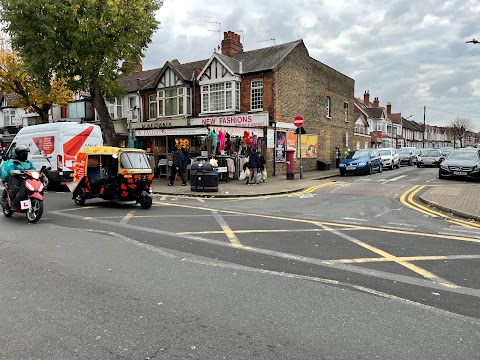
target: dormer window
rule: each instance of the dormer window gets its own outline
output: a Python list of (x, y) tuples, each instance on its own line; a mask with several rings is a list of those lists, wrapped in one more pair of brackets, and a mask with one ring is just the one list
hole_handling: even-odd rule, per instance
[(240, 107), (240, 86), (239, 82), (233, 81), (204, 85), (201, 86), (202, 102), (202, 113), (209, 113), (233, 111), (239, 111)]

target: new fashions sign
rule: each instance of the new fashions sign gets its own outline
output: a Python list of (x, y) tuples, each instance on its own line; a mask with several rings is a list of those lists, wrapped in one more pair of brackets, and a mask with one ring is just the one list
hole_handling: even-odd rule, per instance
[(142, 122), (135, 123), (131, 122), (131, 128), (134, 129), (155, 129), (168, 128), (177, 127), (188, 126), (188, 122), (186, 118), (181, 118), (183, 119), (163, 120), (157, 120)]
[(207, 128), (176, 128), (172, 129), (157, 129), (139, 130), (135, 130), (133, 134), (137, 137), (148, 136), (176, 136), (183, 135), (181, 136), (196, 135), (207, 135), (208, 133)]
[(268, 114), (267, 112), (257, 112), (259, 113), (243, 114), (233, 115), (213, 117), (192, 118), (190, 121), (190, 125), (213, 126), (220, 126), (243, 127), (265, 127), (269, 125)]

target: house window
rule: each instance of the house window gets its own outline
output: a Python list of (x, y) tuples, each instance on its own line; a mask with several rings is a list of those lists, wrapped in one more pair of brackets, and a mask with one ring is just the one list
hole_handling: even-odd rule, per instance
[(227, 82), (223, 83), (220, 83), (208, 85), (204, 85), (201, 87), (202, 95), (202, 112), (208, 113), (209, 112), (217, 112), (239, 110), (240, 108), (240, 86), (238, 82), (235, 82), (235, 88), (233, 89), (234, 82)]
[(9, 109), (4, 109), (3, 112), (4, 122), (4, 126), (13, 125), (12, 120), (13, 117), (15, 117), (15, 110)]
[(257, 79), (251, 81), (251, 110), (263, 110), (263, 79)]
[(111, 103), (107, 103), (108, 112), (109, 112), (111, 118), (114, 119), (120, 119), (123, 117), (122, 114), (122, 109), (121, 100), (119, 99), (115, 99), (115, 101)]
[(344, 104), (344, 120), (345, 122), (349, 122), (348, 116), (349, 114), (349, 103), (345, 101)]
[(129, 112), (130, 110), (132, 114), (132, 118), (135, 119), (137, 118), (137, 110), (136, 112), (137, 106), (137, 102), (135, 97), (129, 97), (128, 100), (129, 108)]
[(157, 95), (155, 94), (151, 94), (153, 95), (149, 95), (149, 119), (156, 119), (157, 117)]
[(158, 91), (158, 116), (160, 117), (164, 116), (167, 117), (181, 115), (191, 115), (191, 88), (180, 87), (176, 88), (162, 90)]
[(331, 100), (330, 96), (327, 96), (326, 99), (326, 116), (327, 118), (331, 118)]
[(76, 102), (70, 103), (69, 104), (67, 108), (67, 118), (73, 118), (71, 119), (78, 118), (85, 118), (85, 102), (81, 101), (80, 102)]

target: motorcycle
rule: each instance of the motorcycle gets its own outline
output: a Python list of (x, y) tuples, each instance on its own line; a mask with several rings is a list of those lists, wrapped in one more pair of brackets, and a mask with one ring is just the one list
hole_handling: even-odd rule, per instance
[(8, 185), (5, 186), (6, 198), (2, 200), (3, 214), (7, 217), (11, 217), (15, 213), (25, 213), (29, 223), (36, 223), (42, 216), (44, 207), (43, 200), (44, 200), (43, 193), (47, 185), (47, 178), (44, 171), (48, 170), (44, 165), (40, 171), (34, 170), (28, 170), (24, 171), (18, 170), (12, 170), (10, 175), (23, 178), (24, 180), (19, 191), (23, 191), (26, 195), (25, 198), (20, 200), (20, 207), (14, 207), (8, 189)]

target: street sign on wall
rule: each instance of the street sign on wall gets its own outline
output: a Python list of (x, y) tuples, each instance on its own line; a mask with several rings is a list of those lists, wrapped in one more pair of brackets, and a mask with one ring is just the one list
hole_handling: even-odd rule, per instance
[(303, 126), (304, 122), (304, 121), (303, 117), (299, 116), (296, 116), (294, 119), (294, 124), (296, 127), (300, 127)]

